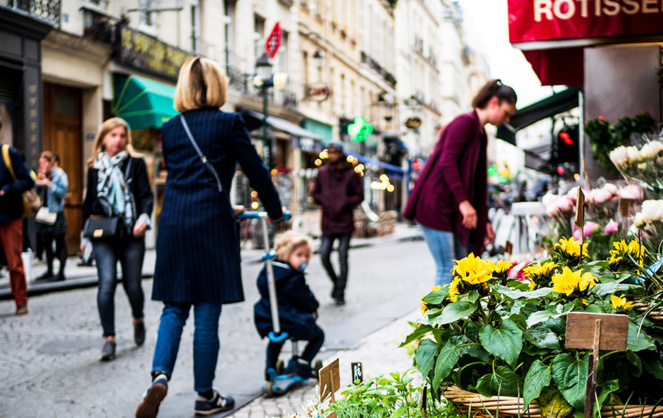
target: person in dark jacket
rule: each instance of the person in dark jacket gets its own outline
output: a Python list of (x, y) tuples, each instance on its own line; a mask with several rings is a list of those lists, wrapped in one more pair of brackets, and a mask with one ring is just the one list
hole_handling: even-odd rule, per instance
[(470, 252), (482, 254), (485, 243), (494, 240), (494, 231), (488, 219), (487, 194), (487, 136), (483, 127), (487, 124), (498, 126), (509, 121), (509, 116), (514, 112), (517, 99), (515, 91), (510, 87), (502, 84), (500, 80), (491, 80), (483, 86), (472, 101), (473, 111), (459, 116), (449, 123), (440, 134), (440, 138), (408, 199), (404, 212), (404, 217), (420, 224), (424, 232), (424, 237), (435, 260), (437, 269), (436, 285), (450, 284), (453, 260), (463, 258)]
[[(7, 145), (2, 145), (3, 156), (0, 160), (0, 248), (4, 253), (9, 271), (11, 289), (16, 305), (16, 315), (24, 315), (28, 313), (27, 286), (24, 267), (21, 256), (23, 244), (23, 204), (22, 193), (34, 187), (34, 181), (30, 174), (30, 170), (25, 163), (16, 149)], [(0, 133), (3, 127), (0, 119)], [(8, 156), (9, 164), (5, 163)]]
[[(362, 180), (359, 174), (354, 171), (354, 167), (346, 159), (342, 142), (333, 142), (328, 146), (329, 160), (327, 165), (321, 167), (312, 190), (312, 196), (315, 202), (322, 206), (321, 228), (323, 232), (320, 253), (323, 265), (333, 283), (333, 289), (331, 295), (337, 305), (345, 304), (345, 292), (348, 275), (348, 253), (351, 237), (354, 230), (354, 222), (353, 211), (364, 199), (364, 194)], [(340, 240), (338, 251), (339, 255), (340, 273), (336, 274), (330, 260), (331, 250), (336, 239)]]
[[(322, 346), (324, 339), (324, 332), (316, 323), (317, 316), (318, 302), (306, 283), (304, 271), (309, 262), (312, 251), (309, 239), (295, 232), (289, 231), (275, 237), (275, 247), (276, 259), (273, 264), (276, 291), (278, 302), (278, 310), (281, 330), (288, 333), (295, 341), (309, 341), (301, 356), (289, 367), (288, 372), (303, 378), (317, 377), (312, 371), (310, 365)], [(263, 267), (257, 279), (257, 285), (261, 298), (254, 306), (254, 321), (259, 334), (263, 338), (273, 331), (266, 267)], [(276, 368), (279, 355), (285, 341), (279, 342), (270, 341), (267, 348), (265, 378), (269, 380), (267, 370)]]
[(99, 280), (97, 300), (99, 313), (105, 341), (102, 350), (101, 361), (109, 361), (115, 358), (115, 310), (114, 297), (117, 284), (117, 263), (119, 259), (122, 270), (122, 283), (131, 306), (134, 329), (134, 341), (139, 347), (145, 341), (145, 327), (143, 319), (144, 297), (142, 286), (142, 270), (145, 251), (145, 232), (149, 229), (154, 199), (144, 160), (137, 155), (133, 149), (129, 125), (121, 118), (111, 118), (103, 123), (97, 135), (92, 158), (88, 162), (87, 189), (83, 207), (83, 229), (87, 220), (92, 216), (120, 216), (123, 222), (124, 232), (119, 239), (109, 240), (93, 240), (92, 244)]
[[(192, 307), (194, 316), (194, 389), (198, 394), (195, 406), (195, 413), (206, 415), (234, 408), (233, 397), (222, 395), (213, 388), (219, 351), (219, 321), (222, 305), (244, 301), (241, 277), (239, 246), (229, 194), (238, 161), (259, 196), (271, 220), (279, 223), (283, 217), (278, 194), (252, 143), (241, 115), (219, 111), (225, 102), (228, 81), (214, 61), (204, 58), (191, 58), (182, 65), (177, 83), (174, 108), (183, 113), (162, 125), (162, 143), (163, 155), (168, 171), (156, 245), (156, 261), (152, 298), (164, 302), (151, 371), (153, 381), (136, 413), (136, 417), (154, 417), (168, 390), (168, 380), (172, 377), (183, 328)], [(200, 158), (193, 144), (198, 146), (205, 159)]]

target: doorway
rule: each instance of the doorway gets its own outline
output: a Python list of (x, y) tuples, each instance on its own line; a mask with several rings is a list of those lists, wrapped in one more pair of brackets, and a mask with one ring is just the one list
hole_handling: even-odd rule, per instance
[(78, 253), (80, 248), (80, 240), (83, 202), (82, 115), (81, 109), (82, 93), (80, 89), (45, 83), (44, 88), (44, 130), (43, 149), (51, 151), (59, 155), (61, 159), (61, 167), (68, 176), (69, 184), (65, 200), (65, 215), (67, 223), (67, 232), (66, 241), (70, 255)]

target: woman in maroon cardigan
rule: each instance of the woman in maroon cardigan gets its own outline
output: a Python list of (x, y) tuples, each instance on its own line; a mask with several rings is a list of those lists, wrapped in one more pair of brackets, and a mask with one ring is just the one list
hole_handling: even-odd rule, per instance
[(511, 87), (502, 84), (500, 80), (491, 80), (481, 89), (472, 102), (474, 111), (458, 116), (446, 126), (408, 200), (404, 213), (405, 217), (420, 224), (424, 232), (425, 239), (433, 255), (437, 266), (436, 285), (450, 284), (453, 260), (463, 258), (470, 252), (481, 254), (486, 240), (491, 243), (494, 238), (494, 232), (487, 215), (487, 138), (484, 127), (488, 123), (497, 126), (509, 121), (509, 117), (515, 110), (517, 95)]

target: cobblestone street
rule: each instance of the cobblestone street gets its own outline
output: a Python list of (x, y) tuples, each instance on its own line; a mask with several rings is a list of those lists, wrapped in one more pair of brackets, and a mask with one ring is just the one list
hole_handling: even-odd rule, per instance
[[(0, 354), (0, 417), (109, 417), (132, 416), (143, 392), (149, 383), (149, 373), (161, 306), (159, 302), (149, 301), (153, 281), (145, 279), (147, 339), (144, 347), (136, 348), (132, 339), (132, 328), (127, 299), (120, 284), (116, 294), (117, 360), (107, 363), (99, 363), (99, 353), (103, 343), (96, 305), (96, 288), (53, 293), (30, 298), (30, 315), (15, 318), (13, 301), (0, 301), (0, 334), (2, 350)], [(418, 308), (418, 300), (430, 287), (433, 281), (433, 261), (423, 241), (401, 243), (385, 242), (371, 247), (352, 249), (350, 255), (350, 275), (346, 307), (334, 306), (329, 295), (331, 284), (323, 272), (318, 256), (314, 257), (309, 270), (308, 280), (312, 289), (321, 303), (319, 323), (326, 332), (326, 340), (320, 358), (330, 358), (335, 352), (356, 348), (364, 337)], [(243, 267), (246, 303), (224, 306), (220, 325), (221, 350), (215, 386), (223, 392), (234, 395), (239, 407), (259, 396), (263, 382), (263, 369), (265, 342), (260, 340), (253, 324), (253, 303), (258, 299), (254, 282), (261, 265), (244, 262)], [(169, 389), (169, 393), (160, 410), (162, 417), (192, 417), (194, 400), (192, 368), (192, 327), (190, 323), (184, 331), (178, 362)], [(253, 407), (237, 412), (236, 416), (260, 416), (260, 411)], [(397, 345), (398, 331), (385, 337), (385, 344)], [(310, 388), (301, 390), (301, 401), (306, 401)], [(287, 356), (287, 344), (283, 356)]]

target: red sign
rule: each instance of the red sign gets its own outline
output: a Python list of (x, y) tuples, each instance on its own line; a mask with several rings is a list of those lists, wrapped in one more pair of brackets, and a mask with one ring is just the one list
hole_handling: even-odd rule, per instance
[(282, 37), (282, 33), (280, 23), (276, 23), (266, 42), (265, 49), (266, 55), (271, 59), (273, 59), (281, 45)]
[(319, 102), (326, 100), (330, 95), (330, 90), (328, 85), (324, 83), (318, 82), (319, 83), (314, 83), (307, 86), (306, 91), (306, 96), (310, 99)]
[(631, 35), (663, 35), (663, 5), (660, 0), (508, 0), (510, 43), (517, 43), (554, 40), (590, 38)]

